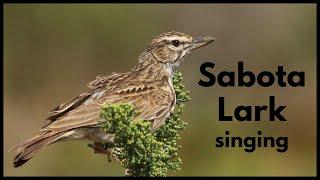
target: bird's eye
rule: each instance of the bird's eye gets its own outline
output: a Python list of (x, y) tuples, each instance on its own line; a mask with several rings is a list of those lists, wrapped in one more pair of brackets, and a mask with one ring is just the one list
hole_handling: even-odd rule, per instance
[(180, 44), (181, 43), (177, 40), (172, 40), (172, 44), (176, 47), (178, 47)]

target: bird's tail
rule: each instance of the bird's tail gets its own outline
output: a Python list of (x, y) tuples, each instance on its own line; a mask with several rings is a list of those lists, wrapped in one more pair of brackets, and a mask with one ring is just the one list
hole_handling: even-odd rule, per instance
[(16, 150), (17, 150), (17, 154), (14, 159), (13, 163), (14, 167), (18, 167), (22, 165), (32, 158), (34, 155), (42, 149), (59, 140), (65, 137), (66, 132), (60, 132), (56, 133), (44, 133), (40, 134), (21, 143), (9, 150), (9, 151)]

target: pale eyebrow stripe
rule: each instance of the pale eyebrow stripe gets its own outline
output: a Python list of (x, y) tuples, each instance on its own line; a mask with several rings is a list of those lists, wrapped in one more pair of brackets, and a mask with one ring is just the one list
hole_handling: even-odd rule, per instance
[(165, 36), (159, 39), (159, 41), (161, 41), (168, 40), (166, 41), (179, 40), (181, 42), (186, 42), (190, 41), (190, 38), (186, 37), (178, 36)]

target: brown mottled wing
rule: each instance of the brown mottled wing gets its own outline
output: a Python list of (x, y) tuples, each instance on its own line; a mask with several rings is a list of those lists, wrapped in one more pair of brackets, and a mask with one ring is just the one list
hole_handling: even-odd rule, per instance
[(97, 120), (99, 117), (99, 113), (101, 106), (100, 106), (96, 104), (93, 104), (89, 105), (82, 105), (60, 117), (55, 121), (50, 124), (42, 130), (45, 131), (49, 131), (47, 130), (59, 132), (64, 131), (75, 128), (87, 126), (93, 126), (97, 124)]
[(174, 98), (170, 92), (159, 88), (155, 85), (142, 83), (140, 84), (136, 81), (132, 80), (125, 74), (119, 75), (110, 75), (111, 80), (106, 77), (99, 76), (95, 81), (89, 83), (89, 87), (92, 89), (89, 93), (85, 100), (71, 101), (71, 104), (76, 104), (79, 106), (64, 104), (60, 110), (61, 116), (58, 117), (42, 130), (45, 131), (51, 130), (52, 131), (64, 131), (70, 129), (87, 126), (94, 126), (98, 124), (99, 116), (102, 105), (108, 103), (131, 103), (139, 114), (137, 119), (157, 120), (157, 124), (164, 122), (165, 118), (168, 116), (173, 105)]
[(139, 96), (135, 97), (128, 98), (128, 102), (131, 102), (135, 107), (135, 111), (139, 113), (138, 117), (136, 119), (152, 120), (153, 121), (152, 126), (152, 130), (156, 129), (162, 125), (170, 114), (170, 113), (174, 106), (174, 96), (175, 95), (170, 92), (160, 89), (154, 89), (154, 90)]
[[(65, 119), (61, 117), (63, 117), (68, 114), (69, 115), (72, 111), (81, 106), (85, 103), (84, 102), (90, 99), (94, 99), (96, 97), (91, 97), (93, 96), (101, 91), (102, 88), (108, 89), (113, 88), (114, 84), (119, 83), (119, 82), (127, 77), (127, 73), (118, 73), (120, 74), (113, 73), (112, 75), (108, 76), (97, 76), (95, 80), (87, 84), (90, 89), (89, 91), (78, 96), (72, 99), (65, 103), (58, 106), (51, 111), (50, 111), (48, 116), (46, 120), (46, 124), (43, 126), (43, 130), (44, 129), (54, 122), (58, 120)], [(90, 110), (91, 107), (87, 109)], [(76, 113), (77, 111), (73, 112)]]
[(174, 95), (171, 91), (169, 86), (161, 88), (154, 84), (143, 84), (145, 83), (139, 84), (134, 83), (132, 84), (128, 84), (124, 86), (115, 89), (114, 93), (105, 96), (98, 100), (101, 103), (128, 103), (132, 104), (135, 108), (135, 110), (138, 114), (136, 120), (144, 119), (145, 120), (153, 120), (153, 128), (156, 128), (160, 126), (170, 114), (171, 111), (174, 105)]
[(58, 106), (51, 111), (50, 111), (48, 116), (46, 120), (46, 124), (43, 127), (43, 128), (47, 126), (58, 119), (58, 118), (62, 116), (68, 112), (74, 109), (82, 104), (85, 100), (91, 96), (93, 92), (86, 92), (88, 93), (84, 93), (76, 97), (65, 103)]
[(112, 73), (111, 75), (107, 76), (105, 76), (101, 75), (97, 76), (95, 80), (90, 82), (87, 86), (91, 89), (96, 89), (105, 86), (113, 87), (114, 86), (117, 84), (121, 83), (120, 82), (125, 80), (128, 79), (129, 74), (127, 73)]

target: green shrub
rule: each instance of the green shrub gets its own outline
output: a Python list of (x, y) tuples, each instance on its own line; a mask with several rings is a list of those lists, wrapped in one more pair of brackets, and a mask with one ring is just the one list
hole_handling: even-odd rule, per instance
[(181, 120), (182, 109), (185, 103), (190, 100), (189, 93), (185, 88), (181, 81), (182, 81), (182, 76), (180, 72), (174, 75), (173, 82), (177, 100), (175, 110), (166, 120), (165, 124), (153, 133), (149, 132), (151, 122), (143, 120), (137, 121), (132, 121), (135, 116), (134, 107), (128, 104), (117, 104), (105, 105), (102, 109), (101, 116), (103, 120), (102, 127), (105, 132), (115, 135), (114, 144), (106, 144), (107, 147), (116, 147), (112, 154), (114, 156), (119, 159), (122, 166), (127, 169), (127, 174), (134, 176), (165, 176), (168, 170), (174, 171), (178, 171), (181, 164), (181, 159), (177, 155), (178, 149), (182, 147), (176, 144), (180, 137), (178, 133), (185, 128), (187, 123)]

